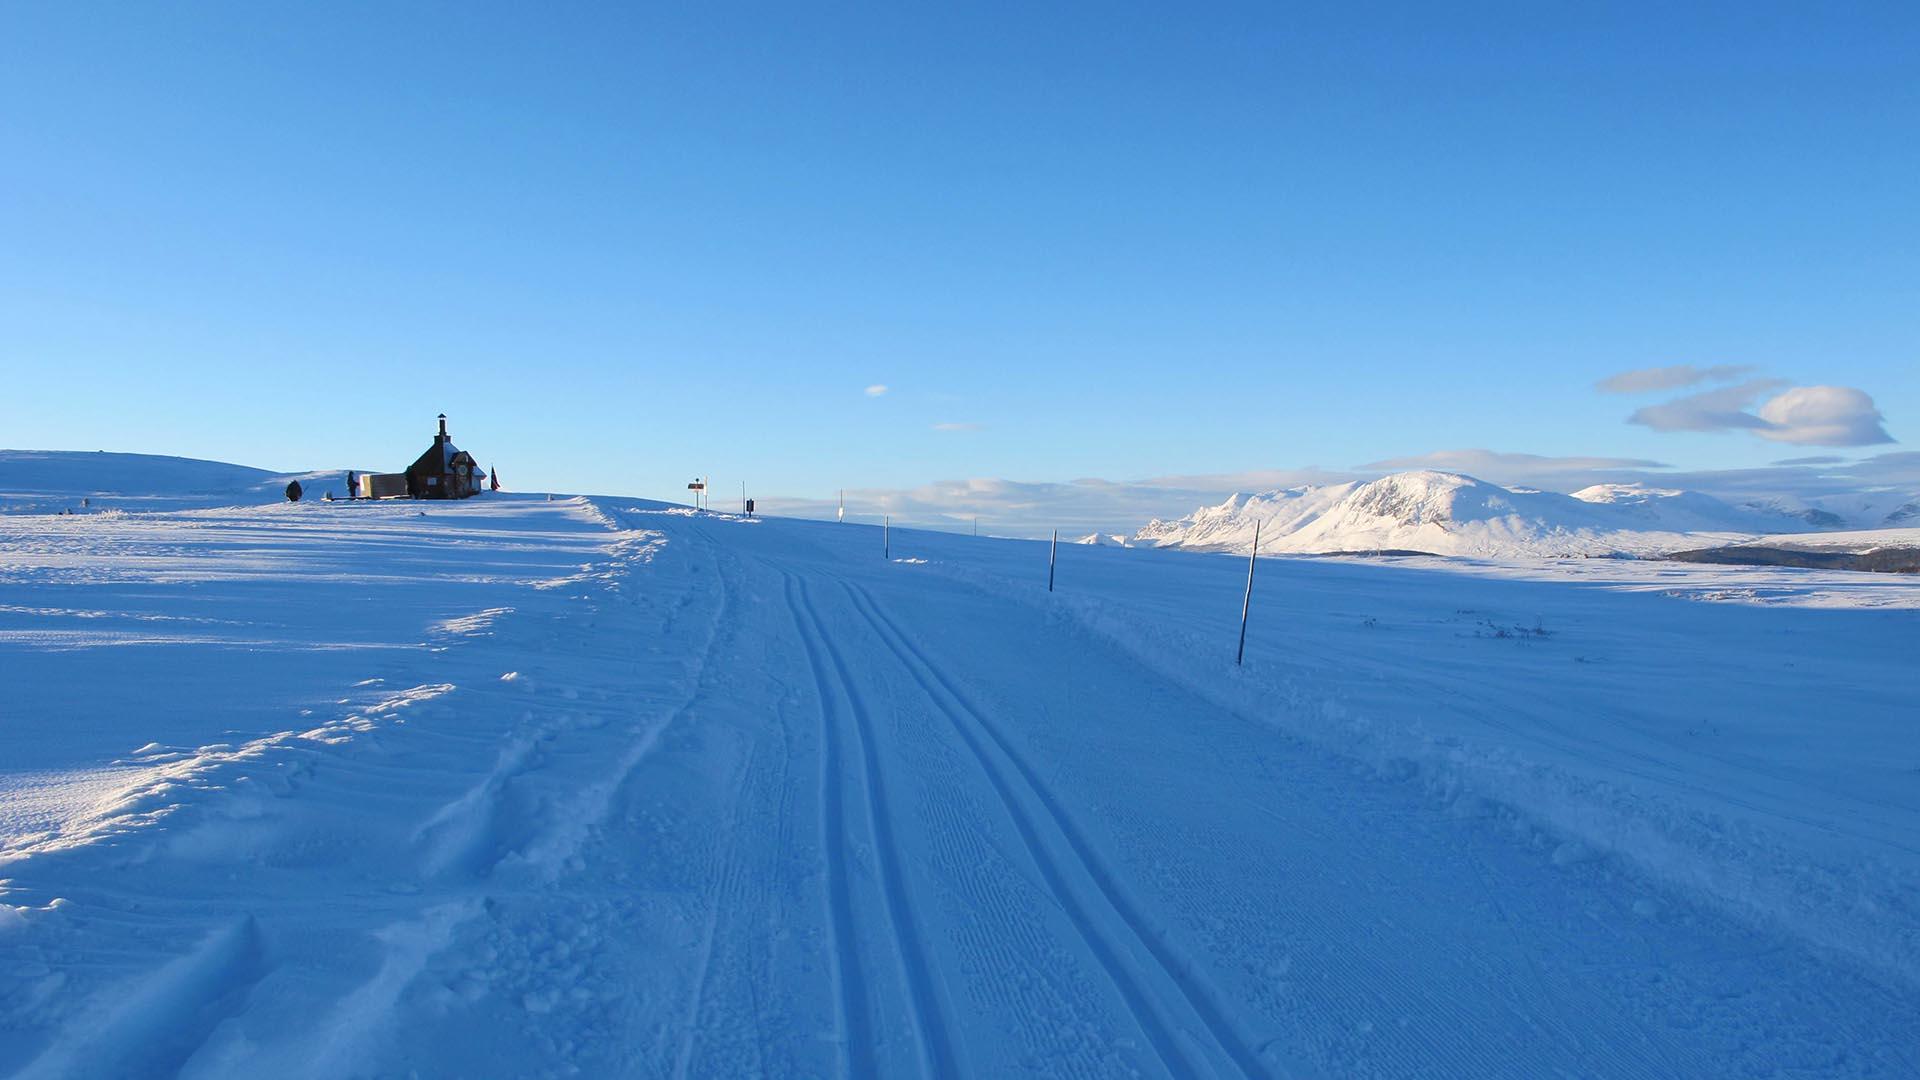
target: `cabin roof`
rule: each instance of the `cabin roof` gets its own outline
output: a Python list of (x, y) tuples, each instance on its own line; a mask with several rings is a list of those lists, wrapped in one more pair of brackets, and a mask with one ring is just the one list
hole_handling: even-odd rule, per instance
[(461, 465), (476, 465), (472, 455), (455, 447), (447, 437), (436, 437), (434, 445), (430, 447), (409, 467), (409, 471), (418, 471), (442, 475)]

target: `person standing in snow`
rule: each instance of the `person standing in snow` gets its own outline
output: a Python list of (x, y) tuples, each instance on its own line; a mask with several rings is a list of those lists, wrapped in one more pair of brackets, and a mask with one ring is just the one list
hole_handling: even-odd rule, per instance
[(289, 482), (285, 490), (286, 497), (291, 502), (299, 502), (303, 494), (303, 489), (297, 479)]
[(346, 483), (349, 500), (357, 498), (357, 492), (358, 488), (357, 479), (357, 473), (352, 470), (348, 470)]

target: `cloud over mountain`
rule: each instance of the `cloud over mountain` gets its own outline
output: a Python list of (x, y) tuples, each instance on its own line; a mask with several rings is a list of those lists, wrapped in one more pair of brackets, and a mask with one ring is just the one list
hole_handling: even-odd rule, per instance
[(1426, 469), (1498, 476), (1507, 482), (1546, 481), (1595, 470), (1646, 469), (1661, 469), (1669, 467), (1661, 462), (1648, 459), (1587, 456), (1553, 456), (1464, 448), (1382, 460), (1362, 466), (1364, 470), (1385, 472)]
[(1642, 407), (1629, 416), (1628, 421), (1661, 432), (1708, 432), (1743, 430), (1765, 439), (1798, 445), (1844, 447), (1875, 445), (1895, 441), (1884, 428), (1884, 418), (1868, 394), (1856, 388), (1835, 386), (1789, 387), (1783, 379), (1757, 378), (1734, 385), (1688, 395), (1660, 404)]
[(1833, 446), (1860, 446), (1886, 443), (1894, 441), (1884, 428), (1884, 419), (1869, 395), (1858, 389), (1834, 386), (1794, 387), (1766, 402), (1759, 410), (1759, 417), (1767, 426), (1755, 432), (1764, 438), (1802, 445)]
[(1663, 432), (1704, 432), (1763, 428), (1767, 422), (1746, 410), (1769, 391), (1786, 385), (1784, 380), (1759, 377), (1734, 385), (1683, 396), (1662, 404), (1641, 407), (1628, 418), (1628, 422)]

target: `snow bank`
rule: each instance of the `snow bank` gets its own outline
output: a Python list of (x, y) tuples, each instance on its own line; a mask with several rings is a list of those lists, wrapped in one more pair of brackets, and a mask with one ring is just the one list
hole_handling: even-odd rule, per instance
[[(1920, 804), (1879, 784), (1861, 795), (1876, 802), (1873, 823), (1850, 821), (1859, 811), (1834, 799), (1850, 767), (1834, 756), (1815, 701), (1778, 699), (1756, 716), (1742, 695), (1717, 697), (1712, 675), (1692, 684), (1614, 682), (1599, 705), (1572, 688), (1539, 715), (1499, 715), (1522, 703), (1497, 684), (1543, 677), (1513, 657), (1554, 647), (1561, 617), (1573, 618), (1581, 595), (1570, 581), (1539, 562), (1525, 575), (1561, 591), (1569, 614), (1488, 619), (1479, 575), (1276, 559), (1265, 564), (1254, 611), (1255, 660), (1240, 668), (1232, 664), (1233, 609), (1197, 624), (1189, 609), (1114, 592), (1115, 575), (1067, 567), (1058, 592), (956, 559), (937, 559), (931, 569), (1000, 598), (1046, 610), (1069, 630), (1121, 647), (1140, 664), (1245, 718), (1365, 763), (1379, 776), (1417, 781), (1454, 813), (1505, 818), (1518, 830), (1542, 830), (1571, 857), (1609, 856), (1687, 897), (1839, 955), (1880, 976), (1920, 984), (1920, 859), (1907, 841), (1920, 823)], [(1259, 643), (1320, 636), (1327, 615), (1302, 616), (1276, 572), (1298, 577), (1327, 574), (1344, 600), (1370, 572), (1384, 619), (1410, 596), (1429, 610), (1455, 610), (1456, 636), (1500, 646), (1482, 670), (1458, 669), (1440, 684), (1472, 684), (1456, 707), (1418, 695), (1421, 642), (1371, 616), (1354, 617), (1383, 668), (1369, 673), (1259, 649)], [(1889, 685), (1849, 728), (1864, 737), (1849, 761), (1898, 758), (1911, 744), (1910, 697)], [(1683, 749), (1610, 720), (1613, 711), (1672, 710), (1710, 733), (1723, 724), (1753, 728), (1748, 744)], [(1831, 573), (1804, 583), (1831, 604), (1835, 579), (1868, 577), (1869, 603), (1898, 605), (1884, 629), (1895, 638), (1876, 651), (1900, 652), (1899, 637), (1920, 641), (1920, 582)], [(1652, 564), (1619, 564), (1607, 587), (1658, 603), (1676, 596), (1728, 599), (1727, 573), (1659, 571), (1660, 592), (1642, 589)], [(1204, 560), (1239, 581), (1245, 561), (1228, 566), (1204, 557), (1138, 553), (1152, 560)], [(1530, 741), (1529, 728), (1578, 725), (1572, 734)], [(1753, 643), (1747, 632), (1728, 635), (1716, 648), (1733, 651)], [(1632, 641), (1632, 626), (1607, 627), (1615, 648)], [(1593, 667), (1626, 659), (1574, 656), (1555, 659)], [(1171, 568), (1135, 561), (1126, 569), (1153, 576)], [(1723, 768), (1729, 753), (1756, 765)], [(1639, 617), (1661, 617), (1648, 605)]]

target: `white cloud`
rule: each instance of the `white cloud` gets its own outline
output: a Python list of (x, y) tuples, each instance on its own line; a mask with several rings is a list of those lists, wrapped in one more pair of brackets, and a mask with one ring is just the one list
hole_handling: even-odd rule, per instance
[(1680, 397), (1669, 402), (1637, 409), (1627, 420), (1661, 432), (1745, 430), (1767, 440), (1802, 445), (1841, 447), (1872, 445), (1894, 441), (1884, 428), (1884, 419), (1868, 394), (1855, 388), (1830, 386), (1790, 387), (1768, 398), (1754, 411), (1753, 404), (1786, 384), (1781, 379), (1753, 379), (1736, 385)]
[(1759, 418), (1769, 426), (1756, 432), (1764, 438), (1793, 444), (1840, 447), (1872, 445), (1894, 441), (1884, 428), (1884, 419), (1869, 395), (1855, 388), (1831, 386), (1794, 387), (1769, 400), (1759, 410)]
[(1745, 410), (1769, 391), (1785, 385), (1785, 380), (1761, 378), (1722, 388), (1683, 396), (1663, 404), (1643, 407), (1636, 410), (1627, 421), (1664, 432), (1688, 431), (1699, 432), (1763, 428), (1767, 422)]
[(1609, 393), (1639, 393), (1675, 389), (1704, 382), (1721, 382), (1741, 378), (1756, 369), (1748, 365), (1718, 365), (1703, 367), (1687, 364), (1629, 370), (1596, 382), (1596, 389)]
[(1663, 463), (1648, 459), (1607, 457), (1551, 456), (1468, 448), (1432, 452), (1427, 454), (1387, 459), (1362, 466), (1366, 470), (1383, 472), (1416, 469), (1429, 469), (1465, 473), (1500, 483), (1517, 482), (1538, 482), (1542, 478), (1605, 469), (1656, 469), (1668, 467)]
[(873, 384), (865, 388), (865, 394), (870, 397), (877, 397), (885, 395), (890, 388), (884, 384)]
[(942, 422), (932, 425), (932, 430), (943, 432), (973, 432), (982, 430), (984, 425), (973, 422)]

